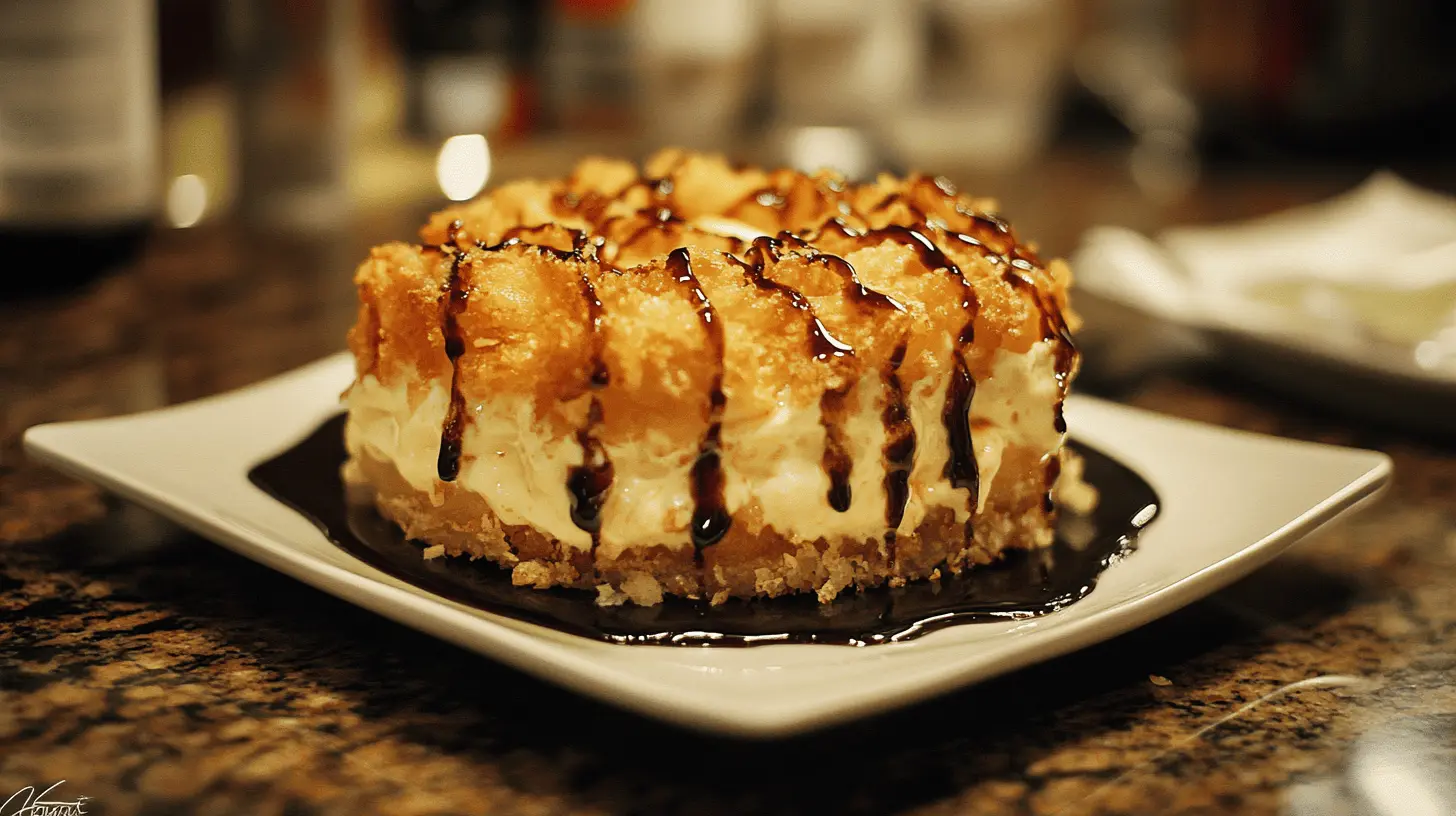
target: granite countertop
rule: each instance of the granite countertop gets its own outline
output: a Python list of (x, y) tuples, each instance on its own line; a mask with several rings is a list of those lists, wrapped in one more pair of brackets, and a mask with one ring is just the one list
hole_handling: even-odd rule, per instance
[[(1152, 375), (1114, 394), (1132, 404), (1217, 424), (1385, 451), (1396, 461), (1393, 485), (1369, 508), (1325, 530), (1250, 578), (1127, 636), (1015, 674), (877, 718), (779, 742), (741, 742), (691, 734), (600, 705), (375, 616), (216, 547), (154, 516), (23, 460), (17, 434), (33, 423), (139, 411), (240, 386), (337, 350), (354, 311), (348, 271), (370, 242), (407, 234), (410, 218), (398, 214), (331, 241), (249, 235), (229, 223), (160, 234), (137, 266), (77, 289), (0, 304), (0, 795), (66, 780), (50, 799), (86, 798), (85, 813), (695, 813), (1248, 813), (1341, 814), (1456, 813), (1456, 446), (1291, 401), (1210, 368)], [(1337, 182), (1227, 181), (1166, 218), (1250, 214), (1330, 191)], [(1052, 251), (1066, 251), (1088, 213), (1050, 205), (1062, 191), (1098, 192), (1073, 176), (1021, 207)]]

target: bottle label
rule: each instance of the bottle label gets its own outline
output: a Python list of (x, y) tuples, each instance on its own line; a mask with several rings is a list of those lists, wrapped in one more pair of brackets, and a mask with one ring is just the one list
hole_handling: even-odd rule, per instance
[(6, 0), (0, 3), (0, 224), (27, 227), (116, 224), (149, 217), (155, 207), (157, 183), (157, 79), (154, 0)]

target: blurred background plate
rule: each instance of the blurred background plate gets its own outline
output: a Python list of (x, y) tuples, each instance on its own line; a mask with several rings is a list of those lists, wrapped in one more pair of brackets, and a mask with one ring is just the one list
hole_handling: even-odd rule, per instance
[(1157, 368), (1209, 357), (1272, 387), (1354, 414), (1437, 432), (1450, 432), (1452, 409), (1456, 407), (1456, 199), (1421, 189), (1385, 172), (1339, 195), (1245, 221), (1165, 229), (1150, 238), (1128, 228), (1100, 226), (1088, 230), (1072, 260), (1079, 286), (1078, 304), (1090, 325), (1086, 339), (1098, 359), (1093, 376), (1133, 379)]

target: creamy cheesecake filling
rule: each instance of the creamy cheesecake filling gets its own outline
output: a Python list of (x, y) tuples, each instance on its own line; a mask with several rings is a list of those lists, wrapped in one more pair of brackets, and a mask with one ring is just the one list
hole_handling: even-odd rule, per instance
[[(581, 448), (572, 435), (557, 439), (541, 434), (530, 400), (512, 397), (481, 402), (471, 406), (462, 442), (463, 459), (455, 485), (482, 496), (505, 525), (531, 525), (577, 548), (590, 548), (590, 536), (573, 524), (565, 485), (568, 469), (582, 463)], [(431, 496), (437, 506), (443, 502), (443, 484), (437, 475), (441, 432), (450, 400), (446, 383), (434, 380), (423, 398), (412, 403), (406, 383), (415, 376), (404, 377), (397, 386), (384, 386), (372, 374), (355, 383), (347, 398), (349, 410), (345, 443), (351, 456), (367, 455), (392, 464), (413, 488)]]
[[(741, 417), (729, 410), (724, 420), (725, 499), (736, 524), (759, 520), (785, 537), (802, 541), (881, 538), (886, 531), (883, 405), (884, 384), (873, 374), (857, 385), (843, 425), (853, 466), (848, 479), (853, 499), (845, 513), (834, 510), (827, 498), (831, 482), (823, 466), (825, 436), (818, 410), (781, 408), (765, 416)], [(572, 521), (567, 474), (582, 462), (582, 448), (571, 434), (556, 439), (543, 434), (529, 399), (504, 396), (470, 405), (457, 487), (480, 495), (505, 525), (529, 525), (575, 549), (590, 550), (593, 538)], [(616, 474), (603, 512), (598, 554), (611, 559), (626, 549), (659, 544), (674, 548), (691, 546), (688, 530), (693, 508), (689, 477), (696, 451), (685, 451), (662, 436), (651, 435), (632, 444), (606, 446)], [(1054, 412), (1059, 395), (1052, 344), (1044, 340), (1023, 355), (998, 351), (990, 376), (978, 381), (969, 412), (980, 480), (980, 507), (994, 490), (1005, 448), (1013, 445), (1055, 456), (1064, 436), (1055, 429)], [(386, 385), (367, 374), (349, 392), (346, 444), (351, 456), (365, 455), (393, 464), (412, 487), (443, 502), (437, 467), (440, 432), (450, 402), (446, 386), (438, 381), (413, 401), (404, 376), (397, 385)], [(971, 515), (965, 490), (954, 488), (943, 476), (950, 452), (942, 414), (949, 377), (918, 382), (906, 399), (918, 439), (909, 500), (898, 530), (912, 532), (932, 508), (950, 507), (961, 522)], [(738, 513), (756, 503), (758, 513)]]

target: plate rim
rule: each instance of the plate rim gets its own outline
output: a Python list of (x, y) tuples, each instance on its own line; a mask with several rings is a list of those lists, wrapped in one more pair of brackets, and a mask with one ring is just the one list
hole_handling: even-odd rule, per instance
[[(902, 707), (1128, 633), (1248, 575), (1317, 528), (1373, 498), (1387, 485), (1393, 468), (1390, 458), (1381, 452), (1288, 439), (1207, 424), (1084, 396), (1069, 399), (1069, 410), (1105, 411), (1187, 432), (1222, 434), (1289, 448), (1335, 450), (1361, 461), (1362, 472), (1330, 495), (1260, 539), (1134, 599), (1051, 626), (1057, 633), (1029, 646), (1016, 637), (978, 661), (953, 661), (889, 692), (870, 687), (826, 697), (805, 707), (802, 700), (773, 704), (723, 696), (707, 707), (700, 696), (671, 683), (651, 682), (608, 661), (593, 661), (595, 649), (654, 649), (667, 647), (620, 646), (582, 639), (585, 649), (561, 648), (554, 633), (545, 638), (533, 624), (498, 620), (442, 598), (420, 596), (384, 581), (337, 566), (239, 518), (176, 496), (67, 447), (88, 433), (107, 433), (143, 419), (162, 421), (177, 414), (227, 409), (241, 399), (262, 397), (295, 383), (308, 383), (353, 360), (344, 351), (231, 391), (133, 414), (39, 425), (25, 431), (22, 445), (31, 459), (141, 505), (237, 554), (364, 609), (594, 699), (690, 729), (743, 738), (780, 738)], [(300, 425), (315, 407), (290, 408)], [(218, 475), (239, 480), (266, 498), (242, 473)], [(260, 460), (273, 452), (264, 448), (255, 454)], [(807, 648), (769, 645), (754, 649)]]

